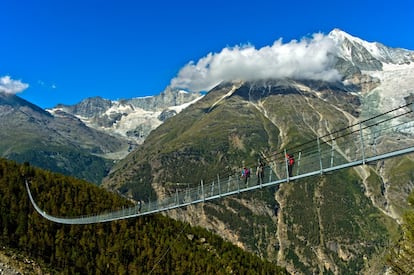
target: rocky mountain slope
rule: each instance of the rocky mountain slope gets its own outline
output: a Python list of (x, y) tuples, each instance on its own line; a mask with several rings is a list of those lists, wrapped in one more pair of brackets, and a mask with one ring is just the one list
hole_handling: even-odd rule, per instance
[(129, 140), (130, 144), (129, 152), (138, 144), (142, 143), (151, 131), (160, 125), (167, 119), (177, 114), (184, 108), (201, 98), (203, 95), (200, 93), (189, 93), (182, 90), (174, 90), (168, 87), (165, 91), (156, 96), (152, 96), (112, 101), (98, 97), (86, 99), (79, 103), (73, 106), (63, 105), (59, 105), (54, 108), (49, 110), (52, 113), (66, 113), (75, 116), (90, 127), (114, 136), (120, 136)]
[[(391, 49), (377, 43), (369, 43), (335, 29), (329, 34), (337, 46), (336, 67), (343, 77), (341, 81), (334, 82), (300, 79), (275, 79), (229, 82), (223, 83), (211, 90), (207, 95), (152, 131), (143, 144), (115, 166), (104, 182), (104, 186), (143, 201), (160, 197), (183, 184), (191, 186), (199, 184), (200, 180), (211, 181), (219, 175), (223, 177), (239, 172), (243, 164), (253, 167), (261, 155), (290, 148), (322, 135), (338, 130), (365, 118), (403, 104), (409, 99), (413, 88), (413, 52), (400, 49)], [(398, 218), (407, 204), (406, 197), (413, 188), (414, 177), (412, 173), (414, 166), (413, 155), (381, 162), (376, 166), (365, 166), (282, 185), (279, 190), (267, 189), (181, 210), (167, 212), (170, 216), (211, 229), (239, 246), (288, 268), (291, 272), (301, 274), (331, 272), (335, 274), (354, 273), (384, 273), (383, 257), (387, 246), (397, 236)], [(280, 211), (276, 217), (273, 210), (275, 205), (280, 205)]]
[(71, 106), (60, 105), (50, 110), (44, 110), (13, 94), (0, 93), (0, 125), (2, 130), (0, 134), (0, 156), (22, 162), (29, 162), (33, 165), (57, 172), (78, 177), (100, 185), (102, 179), (108, 172), (115, 161), (124, 157), (146, 138), (149, 133), (164, 121), (203, 96), (199, 93), (189, 93), (177, 90), (166, 89), (163, 93), (157, 96), (117, 101), (111, 101), (99, 97), (86, 99), (78, 104)]
[[(29, 161), (34, 165), (71, 174), (83, 178), (101, 178), (113, 164), (107, 159), (119, 159), (132, 152), (114, 166), (102, 185), (137, 200), (148, 201), (172, 192), (181, 186), (197, 186), (201, 180), (209, 182), (217, 178), (237, 174), (243, 165), (254, 167), (259, 157), (299, 145), (307, 141), (404, 104), (414, 99), (414, 52), (406, 50), (389, 48), (379, 43), (369, 43), (338, 30), (334, 30), (328, 35), (336, 45), (335, 67), (343, 79), (335, 82), (317, 80), (282, 78), (223, 82), (205, 95), (188, 93), (168, 88), (160, 96), (114, 101), (98, 98), (89, 98), (74, 106), (61, 105), (47, 112), (17, 97), (0, 96), (1, 155), (21, 161)], [(169, 211), (167, 215), (210, 229), (243, 248), (287, 268), (292, 273), (302, 274), (330, 272), (336, 274), (356, 273), (375, 274), (384, 273), (384, 255), (394, 239), (399, 237), (398, 224), (407, 204), (407, 196), (414, 187), (414, 162), (412, 154), (378, 163), (374, 166), (364, 166), (282, 185), (278, 188), (266, 189), (176, 211)], [(86, 171), (96, 173), (88, 176), (80, 173)], [(276, 205), (280, 208), (277, 216), (274, 210)], [(407, 137), (413, 133), (408, 130)]]
[(73, 116), (61, 115), (57, 112), (53, 115), (15, 95), (0, 92), (0, 156), (22, 162), (29, 162), (34, 165), (42, 168), (85, 179), (91, 182), (99, 183), (112, 165), (112, 161), (102, 157), (108, 153), (126, 150), (128, 145), (125, 139), (116, 138), (86, 126), (83, 122)]

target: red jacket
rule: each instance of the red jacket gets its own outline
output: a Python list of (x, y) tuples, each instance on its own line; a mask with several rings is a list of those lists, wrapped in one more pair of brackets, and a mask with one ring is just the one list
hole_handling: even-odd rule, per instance
[(295, 161), (293, 156), (288, 154), (286, 154), (287, 161), (289, 165), (293, 165)]

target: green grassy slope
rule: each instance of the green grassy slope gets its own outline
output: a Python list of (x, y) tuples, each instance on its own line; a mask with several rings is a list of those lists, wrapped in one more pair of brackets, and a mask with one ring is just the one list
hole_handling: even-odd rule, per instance
[[(311, 83), (311, 90), (300, 90), (291, 82), (275, 82), (266, 86), (247, 83), (238, 86), (228, 83), (216, 87), (202, 99), (154, 130), (140, 148), (118, 164), (104, 183), (105, 187), (119, 190), (138, 199), (155, 199), (158, 193), (171, 191), (180, 183), (196, 185), (202, 178), (206, 183), (216, 179), (218, 174), (222, 178), (231, 173), (238, 173), (244, 163), (253, 168), (261, 153), (283, 152), (286, 147), (298, 151), (304, 148), (298, 146), (316, 138), (346, 127), (357, 119), (360, 106), (357, 97), (335, 88)], [(398, 235), (398, 224), (384, 213), (388, 211), (379, 204), (379, 198), (369, 196), (365, 188), (376, 190), (374, 195), (386, 200), (380, 190), (383, 180), (376, 168), (363, 167), (359, 170), (350, 169), (320, 178), (316, 177), (283, 185), (275, 196), (282, 207), (278, 219), (272, 216), (275, 199), (274, 190), (270, 189), (222, 200), (196, 208), (197, 213), (190, 213), (200, 218), (191, 220), (221, 234), (225, 234), (235, 243), (241, 243), (245, 249), (295, 270), (305, 273), (319, 272), (354, 273), (383, 268), (386, 245)], [(392, 186), (408, 186), (403, 182), (412, 180), (411, 173), (406, 177), (392, 177), (393, 171), (387, 172), (393, 180)], [(351, 139), (341, 151), (351, 153), (357, 149)], [(401, 165), (401, 174), (412, 166)], [(188, 218), (184, 211), (180, 217)], [(364, 174), (370, 175), (366, 180)]]

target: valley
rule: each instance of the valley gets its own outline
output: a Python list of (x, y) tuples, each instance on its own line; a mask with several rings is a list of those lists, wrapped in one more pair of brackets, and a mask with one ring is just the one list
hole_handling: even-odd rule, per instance
[[(390, 48), (381, 44), (369, 43), (336, 29), (329, 34), (336, 47), (334, 67), (343, 78), (334, 82), (315, 79), (285, 78), (224, 81), (205, 93), (193, 93), (168, 87), (159, 96), (112, 101), (98, 97), (86, 99), (75, 105), (60, 105), (46, 111), (16, 96), (0, 95), (1, 134), (0, 156), (25, 164), (64, 174), (94, 183), (100, 192), (109, 191), (133, 203), (142, 201), (145, 208), (149, 202), (169, 196), (181, 188), (200, 186), (200, 179), (207, 183), (234, 175), (239, 175), (243, 166), (255, 168), (259, 159), (264, 158), (277, 177), (283, 178), (285, 174), (283, 153), (286, 149), (296, 154), (313, 150), (303, 145), (322, 136), (322, 146), (340, 130), (356, 125), (360, 122), (411, 102), (414, 92), (414, 55), (412, 51)], [(176, 230), (187, 224), (221, 237), (233, 245), (265, 262), (265, 271), (268, 262), (293, 274), (387, 274), (386, 260), (391, 244), (399, 240), (405, 212), (411, 207), (408, 198), (414, 187), (414, 161), (412, 153), (371, 164), (305, 178), (271, 187), (165, 212), (164, 215), (155, 215), (113, 224), (98, 230), (103, 237), (103, 230), (115, 235), (122, 232), (134, 235), (134, 222), (143, 225), (147, 220), (154, 229), (159, 222), (171, 225)], [(368, 146), (381, 153), (398, 144), (410, 144), (413, 138), (412, 113), (388, 123), (390, 131), (376, 139), (372, 133)], [(70, 212), (63, 203), (75, 199), (61, 193), (67, 179), (50, 189), (62, 195), (53, 201), (55, 195), (42, 193), (42, 187), (39, 177), (33, 191), (48, 213), (62, 215)], [(334, 152), (338, 159), (352, 160), (360, 152), (358, 140), (348, 137)], [(92, 211), (92, 199), (80, 193), (75, 196), (84, 200), (77, 214), (84, 214), (81, 210)], [(57, 234), (62, 228), (50, 235), (61, 252), (64, 238)], [(108, 257), (103, 251), (111, 250), (98, 241), (101, 260)], [(152, 261), (161, 253), (160, 248), (154, 248), (156, 253), (147, 255)], [(36, 226), (45, 228), (39, 216), (35, 216)], [(72, 237), (81, 235), (78, 229), (67, 233)], [(314, 159), (310, 159), (306, 165), (317, 166)], [(204, 254), (207, 243), (199, 241)], [(73, 256), (69, 262), (58, 262), (63, 265), (73, 264)], [(46, 180), (49, 187), (57, 180)], [(38, 254), (45, 252), (46, 248), (39, 247)], [(277, 216), (274, 211), (275, 205), (279, 205)], [(128, 252), (138, 257), (133, 249)], [(86, 234), (95, 235), (91, 229)], [(159, 240), (154, 241), (163, 248)]]

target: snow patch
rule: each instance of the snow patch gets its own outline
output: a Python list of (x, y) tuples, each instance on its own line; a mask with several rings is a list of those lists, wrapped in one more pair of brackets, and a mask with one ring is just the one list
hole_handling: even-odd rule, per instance
[(406, 104), (404, 97), (408, 96), (410, 93), (414, 93), (414, 64), (405, 64), (401, 65), (389, 64), (384, 64), (383, 71), (376, 71), (362, 72), (368, 74), (373, 77), (380, 79), (380, 85), (371, 91), (370, 90), (369, 94), (376, 93), (380, 96), (379, 109), (383, 111), (387, 111), (404, 105)]
[(214, 108), (217, 105), (223, 100), (229, 97), (236, 91), (239, 86), (233, 85), (229, 92), (223, 96), (218, 100), (214, 103), (212, 105), (210, 108), (210, 110)]
[[(205, 97), (203, 96), (205, 95), (201, 96), (197, 98), (190, 102), (180, 105), (176, 106), (172, 106), (167, 109), (169, 110), (173, 110), (177, 112), (178, 113), (182, 111), (184, 109), (198, 101), (202, 98)], [(188, 92), (182, 91), (186, 93)]]

